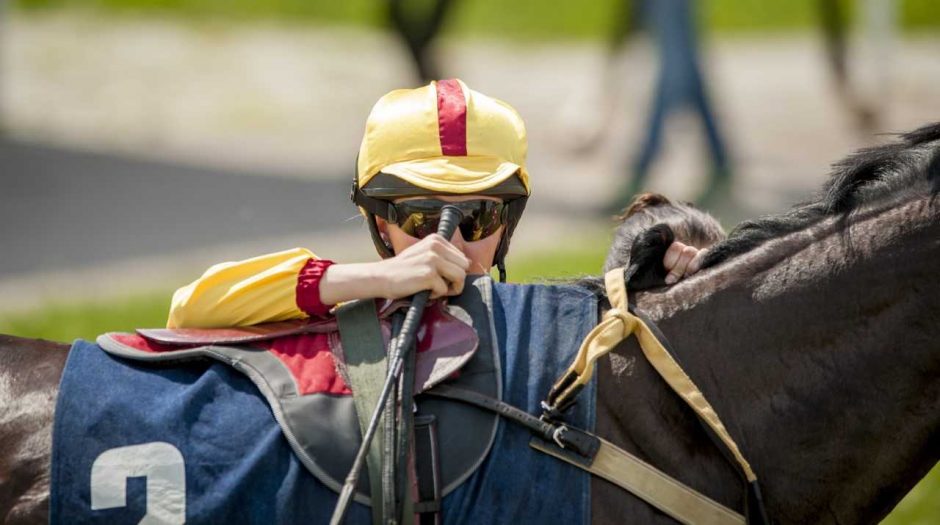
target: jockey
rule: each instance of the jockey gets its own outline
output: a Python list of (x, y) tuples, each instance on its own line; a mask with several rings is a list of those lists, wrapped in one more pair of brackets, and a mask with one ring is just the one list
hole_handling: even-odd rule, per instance
[[(382, 261), (340, 265), (300, 248), (212, 266), (198, 280), (174, 292), (167, 328), (238, 326), (316, 316), (327, 316), (332, 305), (349, 300), (377, 297), (397, 299), (430, 289), (432, 298), (461, 294), (466, 274), (486, 274), (496, 265), (502, 282), (505, 278), (505, 259), (512, 235), (532, 190), (525, 165), (527, 148), (526, 130), (519, 114), (510, 105), (471, 89), (458, 79), (436, 81), (418, 89), (395, 90), (380, 98), (369, 115), (360, 149), (351, 197), (364, 216)], [(684, 274), (694, 272), (701, 258), (696, 249), (677, 242), (670, 247), (663, 264), (671, 271), (666, 283), (673, 283)], [(443, 204), (456, 203), (466, 215), (450, 242), (435, 233)]]

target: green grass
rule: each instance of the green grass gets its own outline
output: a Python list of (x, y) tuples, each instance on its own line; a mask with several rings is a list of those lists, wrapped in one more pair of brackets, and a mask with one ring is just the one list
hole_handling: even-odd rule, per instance
[[(96, 335), (108, 331), (129, 331), (139, 327), (155, 327), (164, 325), (172, 290), (136, 295), (103, 303), (95, 302), (51, 305), (37, 310), (11, 315), (0, 315), (0, 333), (62, 341), (70, 341), (76, 338), (93, 339)], [(535, 282), (548, 279), (569, 278), (599, 273), (608, 243), (602, 238), (579, 242), (563, 252), (538, 252), (510, 259), (507, 264), (511, 282)], [(927, 477), (901, 502), (897, 508), (883, 523), (890, 525), (928, 525), (940, 522), (940, 467), (935, 467)]]
[(139, 327), (158, 327), (165, 326), (172, 290), (132, 295), (112, 301), (104, 302), (54, 303), (39, 309), (13, 314), (0, 314), (0, 333), (65, 342), (70, 342), (77, 338), (93, 340), (99, 334), (110, 331), (130, 331)]
[(882, 523), (886, 525), (935, 525), (940, 522), (940, 466), (935, 466), (931, 471), (900, 503), (896, 508)]
[[(14, 7), (26, 10), (71, 8), (116, 14), (174, 16), (187, 21), (232, 20), (236, 21), (273, 20), (303, 23), (378, 27), (384, 24), (386, 2), (382, 0), (122, 0), (14, 0)], [(543, 0), (460, 0), (448, 20), (445, 33), (461, 35), (477, 35), (526, 40), (540, 40), (564, 38), (591, 39), (606, 38), (618, 16), (620, 2), (616, 0), (558, 0), (547, 2)], [(818, 0), (713, 0), (704, 2), (701, 15), (708, 30), (718, 33), (767, 32), (806, 30), (818, 26)], [(899, 20), (904, 29), (926, 30), (940, 26), (940, 3), (933, 0), (901, 0)], [(431, 2), (427, 0), (411, 0), (405, 3), (415, 12), (422, 12)], [(842, 2), (851, 10), (854, 2)]]
[(600, 235), (591, 235), (586, 239), (573, 244), (569, 243), (567, 249), (563, 251), (542, 251), (526, 254), (517, 258), (510, 255), (507, 259), (507, 273), (509, 282), (529, 283), (557, 279), (572, 279), (588, 275), (600, 275), (607, 249), (611, 241)]

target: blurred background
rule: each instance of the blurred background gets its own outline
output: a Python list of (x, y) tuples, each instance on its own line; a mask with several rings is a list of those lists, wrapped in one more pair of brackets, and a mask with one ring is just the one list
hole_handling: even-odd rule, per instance
[[(730, 228), (743, 219), (783, 210), (821, 187), (830, 165), (858, 147), (874, 144), (940, 117), (940, 3), (933, 0), (513, 0), (34, 0), (0, 1), (0, 332), (66, 341), (107, 331), (164, 324), (170, 294), (214, 263), (302, 245), (339, 262), (374, 259), (369, 234), (346, 197), (365, 120), (375, 100), (389, 90), (453, 76), (516, 107), (527, 121), (534, 192), (507, 263), (511, 282), (599, 273), (613, 226), (611, 214), (623, 208), (636, 190), (652, 190), (701, 204)], [(890, 516), (888, 523), (940, 523), (940, 473), (936, 469)]]

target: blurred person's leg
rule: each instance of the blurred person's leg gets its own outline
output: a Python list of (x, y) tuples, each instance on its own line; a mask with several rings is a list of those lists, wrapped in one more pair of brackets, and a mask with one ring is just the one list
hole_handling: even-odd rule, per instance
[(689, 104), (692, 110), (700, 118), (706, 141), (710, 163), (708, 170), (705, 191), (696, 200), (704, 205), (713, 206), (730, 192), (732, 172), (724, 139), (720, 129), (719, 120), (712, 106), (699, 54), (699, 39), (696, 32), (694, 6), (686, 1), (685, 3), (689, 8), (681, 20), (685, 27), (684, 33), (691, 36), (688, 40), (687, 52), (684, 57), (687, 61), (684, 70)]
[(687, 106), (701, 120), (710, 162), (707, 171), (706, 189), (699, 200), (712, 206), (729, 192), (731, 183), (731, 173), (726, 146), (718, 123), (718, 119), (710, 103), (699, 55), (700, 40), (697, 33), (696, 4), (691, 0), (656, 0), (656, 22), (662, 31), (662, 47), (664, 54), (664, 64), (669, 74), (669, 85), (675, 92), (674, 99), (683, 106)]
[(857, 88), (855, 97), (859, 104), (868, 108), (873, 114), (872, 131), (888, 131), (880, 128), (890, 112), (894, 76), (893, 71), (897, 53), (900, 7), (896, 0), (862, 0), (859, 7), (861, 42)]
[(630, 198), (644, 189), (652, 163), (661, 148), (663, 130), (667, 114), (675, 103), (673, 91), (668, 88), (667, 73), (661, 70), (659, 74), (653, 102), (647, 121), (645, 138), (632, 170), (632, 178), (626, 192), (622, 197)]
[(667, 115), (679, 101), (677, 97), (680, 93), (673, 84), (678, 79), (672, 67), (669, 39), (669, 17), (671, 0), (640, 0), (635, 11), (641, 18), (641, 23), (654, 42), (659, 60), (659, 68), (651, 106), (648, 115), (643, 142), (632, 165), (632, 178), (625, 191), (618, 196), (617, 201), (628, 202), (632, 196), (644, 190), (650, 168), (661, 147), (663, 129)]
[(716, 115), (711, 105), (699, 54), (700, 40), (697, 32), (695, 3), (689, 0), (671, 0), (676, 7), (670, 21), (672, 32), (676, 35), (673, 40), (673, 59), (677, 64), (684, 97), (693, 113), (700, 118), (706, 141), (710, 163), (707, 174), (706, 188), (699, 201), (706, 204), (712, 204), (730, 191), (731, 171), (725, 144)]
[(832, 74), (837, 86), (841, 91), (847, 84), (847, 50), (846, 25), (845, 0), (818, 0), (818, 5), (820, 9), (820, 19), (824, 42), (825, 51)]
[(606, 63), (600, 73), (598, 84), (592, 86), (588, 84), (585, 89), (575, 91), (560, 105), (559, 120), (564, 123), (559, 128), (559, 132), (564, 134), (563, 142), (567, 150), (577, 154), (588, 154), (595, 151), (603, 143), (619, 113), (616, 109), (623, 94), (623, 71), (621, 65), (624, 51), (629, 42), (641, 29), (641, 13), (639, 12), (642, 2), (638, 0), (620, 0), (614, 7), (612, 19), (613, 24), (607, 40), (607, 50)]
[(403, 40), (411, 56), (418, 76), (421, 81), (426, 83), (440, 78), (441, 74), (433, 55), (431, 43), (439, 33), (448, 12), (453, 4), (453, 0), (433, 0), (427, 9), (428, 2), (422, 2), (402, 0), (388, 0), (388, 19), (391, 26)]
[(697, 75), (692, 93), (693, 98), (692, 103), (693, 109), (698, 112), (701, 117), (711, 157), (713, 167), (717, 169), (727, 170), (729, 168), (726, 150), (723, 139), (718, 126), (717, 118), (710, 105), (704, 83), (700, 77)]
[[(847, 9), (846, 0), (818, 0), (821, 27), (823, 34), (824, 48), (830, 73), (840, 101), (851, 114), (859, 131), (867, 136), (877, 128), (879, 117), (876, 105), (859, 95), (858, 82), (851, 82), (848, 60)], [(861, 11), (866, 12), (871, 3), (866, 1)]]
[(645, 0), (621, 0), (616, 7), (613, 29), (608, 40), (609, 55), (612, 57), (621, 52), (625, 46), (628, 39), (640, 30), (643, 24), (642, 21)]
[(714, 207), (730, 194), (732, 182), (732, 172), (727, 153), (718, 125), (717, 119), (710, 106), (704, 84), (699, 76), (694, 92), (692, 104), (696, 112), (701, 116), (702, 124), (704, 130), (711, 162), (705, 191), (695, 200), (704, 207)]
[(660, 70), (654, 104), (650, 114), (646, 138), (633, 167), (633, 178), (629, 187), (628, 196), (644, 189), (649, 170), (660, 148), (665, 120), (671, 112), (686, 104), (701, 117), (712, 162), (711, 173), (712, 186), (727, 185), (730, 174), (725, 146), (714, 114), (709, 103), (697, 53), (698, 43), (694, 6), (690, 0), (650, 0), (643, 3), (644, 20), (655, 39), (660, 57)]

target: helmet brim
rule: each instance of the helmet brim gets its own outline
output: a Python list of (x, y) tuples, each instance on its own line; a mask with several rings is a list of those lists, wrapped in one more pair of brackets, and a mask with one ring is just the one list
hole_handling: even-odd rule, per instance
[(413, 187), (409, 190), (403, 186), (401, 195), (394, 195), (394, 188), (379, 188), (369, 184), (374, 175), (360, 184), (363, 190), (368, 195), (381, 192), (383, 197), (405, 196), (414, 195), (414, 186), (433, 194), (486, 194), (517, 173), (522, 186), (518, 191), (522, 195), (529, 195), (528, 174), (517, 164), (492, 157), (478, 156), (444, 156), (426, 159), (416, 159), (392, 164), (382, 167), (381, 172), (399, 178)]

